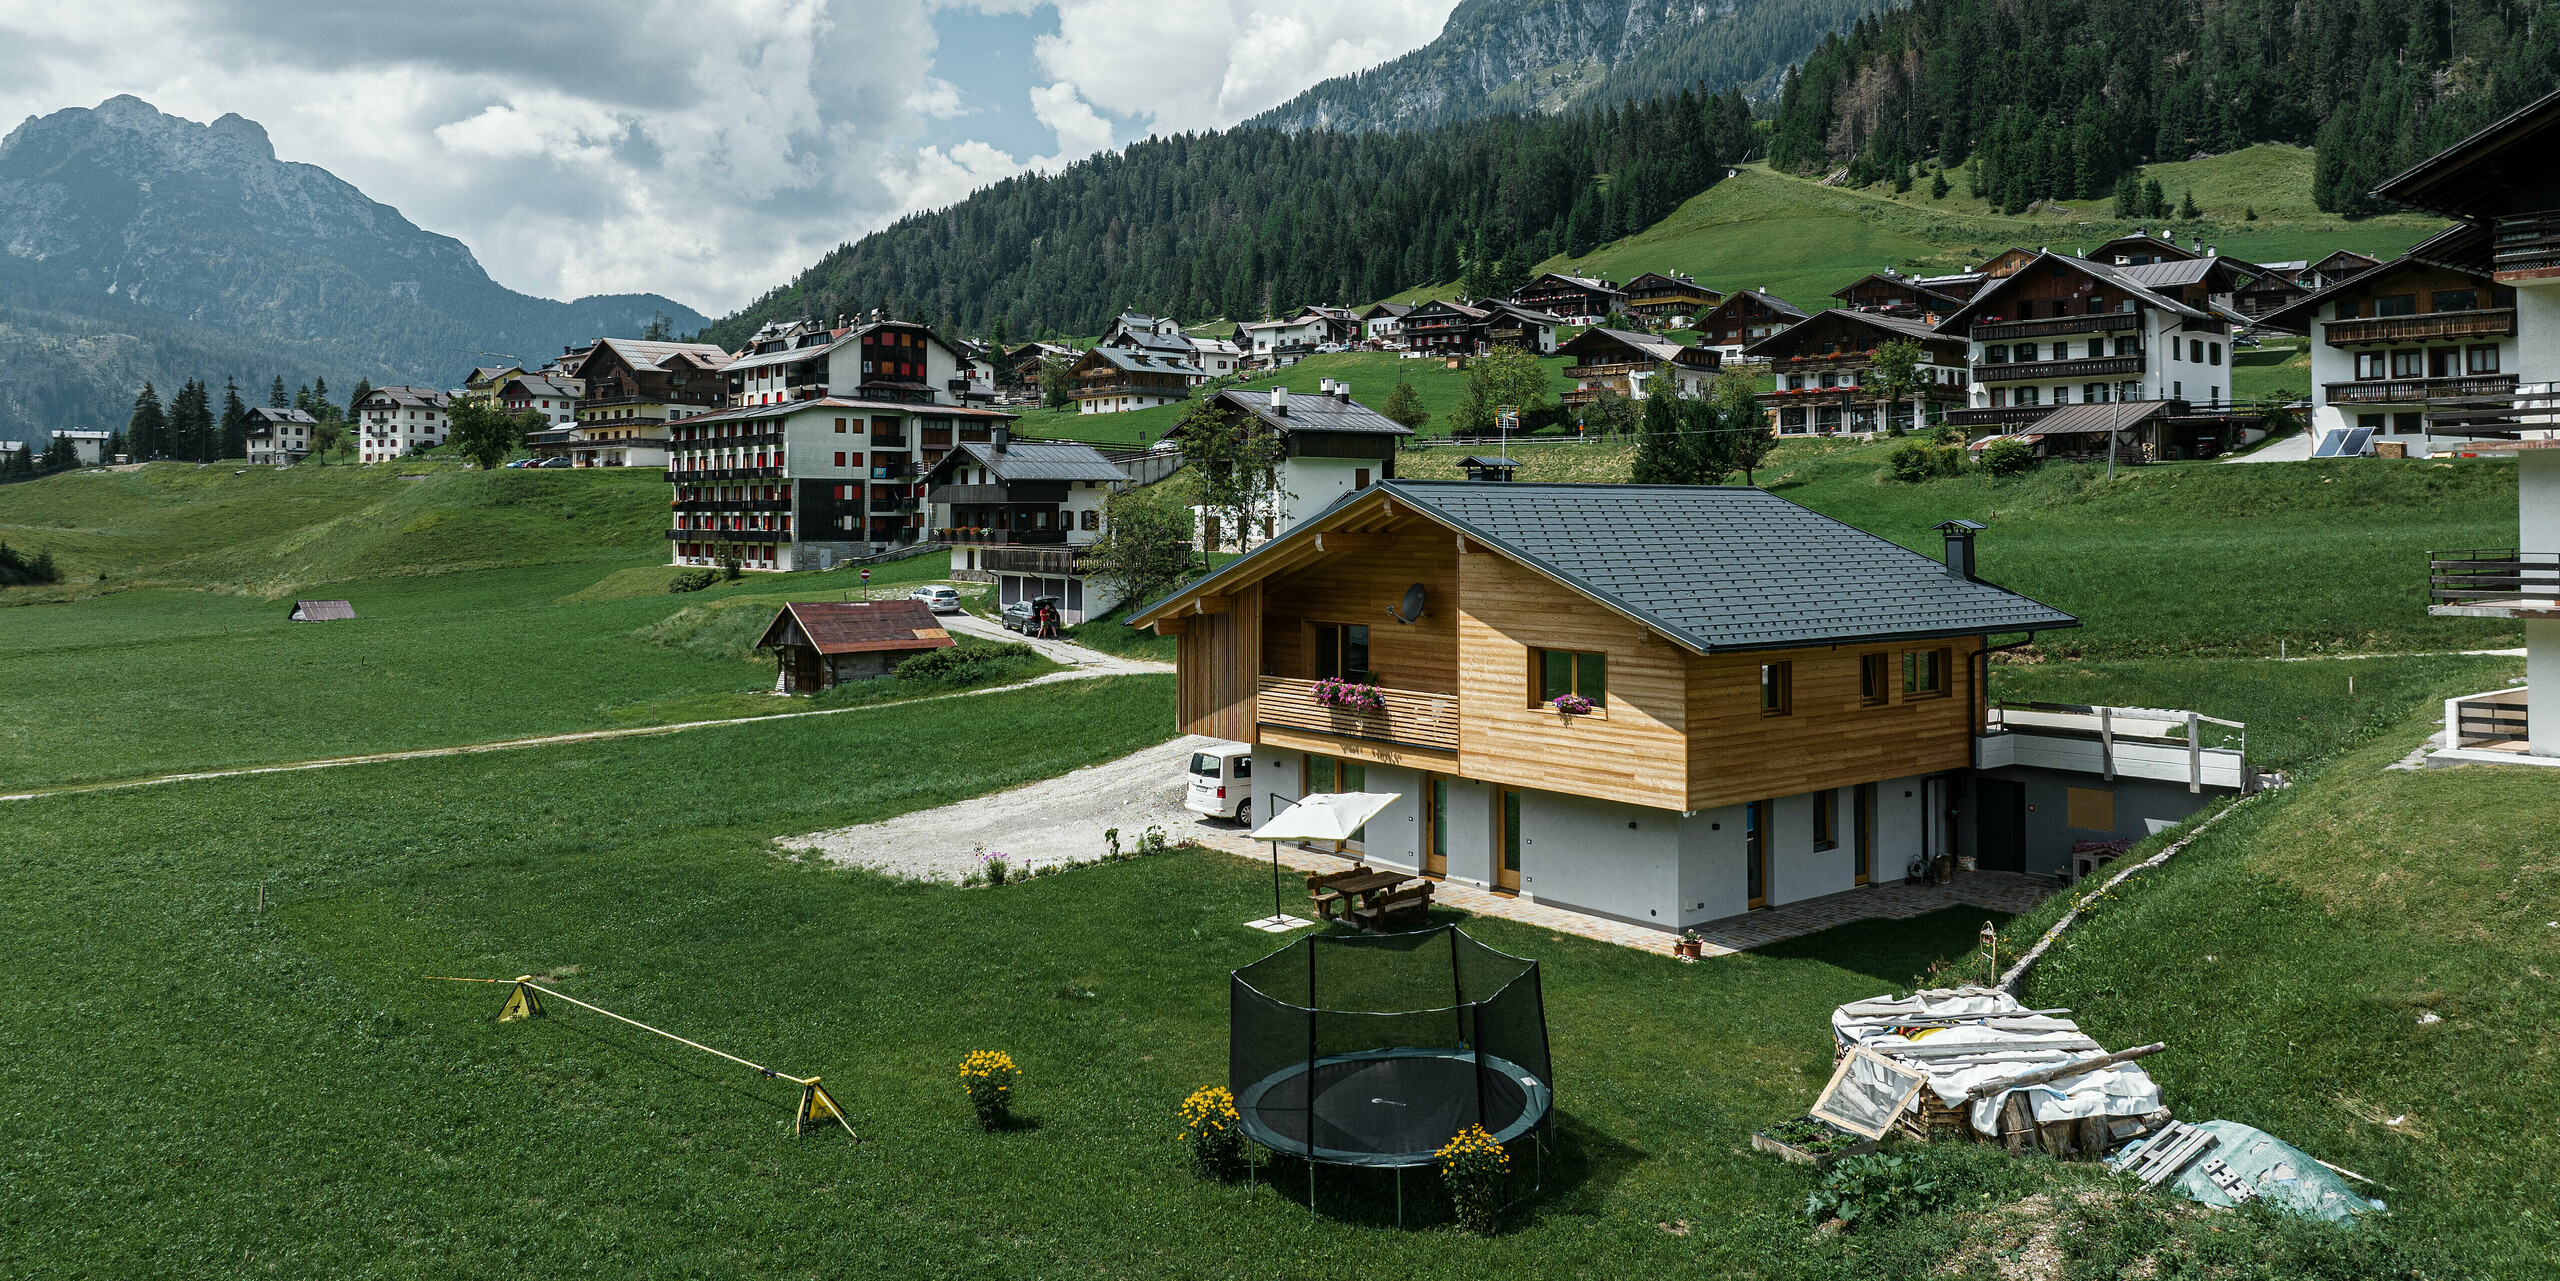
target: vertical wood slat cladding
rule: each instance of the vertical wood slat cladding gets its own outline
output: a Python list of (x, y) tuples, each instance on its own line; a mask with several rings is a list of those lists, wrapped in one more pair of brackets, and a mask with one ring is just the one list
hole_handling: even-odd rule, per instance
[[(1309, 623), (1366, 625), (1370, 628), (1371, 664), (1380, 684), (1389, 688), (1445, 692), (1457, 690), (1458, 670), (1456, 550), (1454, 539), (1443, 527), (1408, 515), (1392, 531), (1395, 543), (1384, 549), (1334, 553), (1266, 581), (1261, 662), (1277, 677), (1315, 679), (1315, 659), (1308, 651)], [(1418, 581), (1426, 588), (1425, 616), (1408, 626), (1387, 614), (1399, 605), (1407, 588)]]
[[(1496, 554), (1458, 556), (1458, 643), (1461, 773), (1471, 779), (1671, 809), (1689, 808), (1684, 730), (1688, 711), (1684, 652), (1659, 638), (1645, 644), (1640, 626)], [(1604, 716), (1572, 717), (1531, 706), (1531, 650), (1537, 647), (1602, 653), (1607, 656), (1607, 698)]]
[(1262, 616), (1262, 590), (1259, 584), (1239, 589), (1226, 613), (1186, 615), (1177, 643), (1177, 726), (1183, 732), (1240, 742), (1253, 742)]
[[(1687, 759), (1689, 786), (1682, 808), (1706, 808), (1969, 766), (1976, 706), (1974, 653), (1982, 646), (1977, 637), (1688, 657)], [(1906, 651), (1941, 649), (1950, 655), (1943, 696), (1905, 701), (1901, 692), (1902, 656)], [(1777, 661), (1791, 664), (1792, 713), (1763, 718), (1760, 708), (1760, 667)], [(1878, 707), (1861, 706), (1860, 657), (1886, 653), (1890, 702)]]

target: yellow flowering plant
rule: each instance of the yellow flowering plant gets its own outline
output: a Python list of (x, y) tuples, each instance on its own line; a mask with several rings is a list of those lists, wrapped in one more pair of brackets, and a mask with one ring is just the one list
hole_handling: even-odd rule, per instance
[(1468, 1231), (1489, 1236), (1496, 1230), (1501, 1186), (1510, 1164), (1508, 1154), (1494, 1136), (1478, 1124), (1459, 1131), (1436, 1155), (1444, 1185), (1449, 1189), (1458, 1223)]
[(980, 1050), (971, 1052), (961, 1063), (960, 1074), (964, 1089), (982, 1126), (991, 1130), (1008, 1118), (1012, 1091), (1020, 1077), (1020, 1071), (1007, 1052)]
[(1241, 1120), (1232, 1092), (1223, 1086), (1209, 1086), (1193, 1091), (1180, 1106), (1182, 1136), (1190, 1148), (1196, 1172), (1205, 1177), (1224, 1178), (1241, 1166), (1243, 1137)]

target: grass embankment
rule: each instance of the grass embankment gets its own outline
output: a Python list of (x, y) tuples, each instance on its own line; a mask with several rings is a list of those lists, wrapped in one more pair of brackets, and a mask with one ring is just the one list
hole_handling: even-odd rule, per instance
[[(1465, 396), (1466, 374), (1437, 360), (1406, 359), (1394, 353), (1351, 352), (1309, 356), (1284, 369), (1267, 371), (1220, 387), (1266, 392), (1274, 386), (1286, 386), (1293, 396), (1314, 397), (1325, 378), (1350, 383), (1355, 400), (1373, 409), (1382, 408), (1400, 381), (1413, 384), (1419, 405), (1432, 416), (1417, 431), (1421, 436), (1448, 436), (1450, 417)], [(1150, 445), (1172, 430), (1188, 407), (1188, 402), (1111, 414), (1079, 414), (1073, 409), (1026, 412), (1015, 427), (1025, 437), (1132, 446)], [(1549, 402), (1573, 385), (1562, 373), (1573, 362), (1561, 356), (1542, 359), (1550, 375)]]

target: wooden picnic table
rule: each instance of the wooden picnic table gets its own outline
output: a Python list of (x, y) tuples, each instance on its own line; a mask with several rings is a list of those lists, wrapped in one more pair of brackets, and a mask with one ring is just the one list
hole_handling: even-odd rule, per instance
[(1406, 873), (1390, 871), (1373, 871), (1366, 874), (1342, 878), (1331, 882), (1329, 887), (1347, 896), (1358, 897), (1366, 904), (1382, 893), (1390, 891), (1415, 878)]

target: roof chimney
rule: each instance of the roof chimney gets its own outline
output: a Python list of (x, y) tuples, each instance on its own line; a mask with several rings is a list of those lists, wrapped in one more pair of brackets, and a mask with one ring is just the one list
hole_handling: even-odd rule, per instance
[(1338, 380), (1333, 385), (1333, 394), (1337, 402), (1344, 404), (1350, 403), (1350, 392), (1347, 382)]
[(1284, 417), (1288, 416), (1288, 388), (1283, 385), (1272, 387), (1270, 395), (1270, 406), (1275, 416)]
[(1970, 581), (1978, 581), (1975, 566), (1974, 535), (1986, 527), (1982, 524), (1966, 519), (1952, 519), (1934, 527), (1943, 534), (1945, 542), (1944, 562), (1952, 575)]
[(1008, 452), (1010, 441), (1010, 429), (1008, 425), (998, 424), (992, 430), (992, 439), (993, 453), (1002, 454)]

